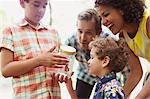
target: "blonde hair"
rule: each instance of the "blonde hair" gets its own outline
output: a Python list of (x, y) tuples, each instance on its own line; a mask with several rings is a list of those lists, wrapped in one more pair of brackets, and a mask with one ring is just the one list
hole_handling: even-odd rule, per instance
[(95, 52), (97, 56), (98, 54), (99, 59), (104, 59), (105, 56), (108, 56), (110, 58), (110, 62), (109, 62), (108, 66), (111, 70), (112, 71), (116, 73), (122, 71), (125, 66), (126, 65), (128, 60), (127, 61), (128, 57), (128, 47), (125, 41), (123, 40), (125, 39), (120, 38), (120, 40), (116, 41), (112, 38), (110, 37), (105, 38), (99, 37), (97, 38), (89, 44), (90, 49), (91, 48), (93, 47), (97, 48), (97, 52)]

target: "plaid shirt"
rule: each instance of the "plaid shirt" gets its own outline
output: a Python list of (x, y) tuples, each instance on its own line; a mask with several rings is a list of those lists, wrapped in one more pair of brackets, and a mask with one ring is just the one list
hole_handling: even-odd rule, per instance
[[(14, 55), (14, 61), (21, 61), (33, 58), (40, 54), (44, 52), (46, 52), (55, 45), (60, 43), (59, 42), (58, 33), (54, 30), (49, 29), (42, 25), (42, 24), (37, 28), (36, 29), (27, 22), (28, 21), (22, 20), (21, 22), (13, 26), (6, 28), (3, 33), (3, 37), (2, 38), (0, 47), (2, 48), (3, 47), (13, 51)], [(15, 95), (14, 98), (21, 99), (60, 99), (60, 87), (57, 81), (54, 80), (51, 76), (50, 68), (43, 66), (39, 66), (28, 72), (24, 74), (13, 78), (12, 83), (13, 81), (13, 87)]]

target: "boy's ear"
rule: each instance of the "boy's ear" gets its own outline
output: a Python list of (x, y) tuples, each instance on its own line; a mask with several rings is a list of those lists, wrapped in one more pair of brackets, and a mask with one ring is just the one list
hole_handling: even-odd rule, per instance
[(110, 61), (110, 57), (109, 56), (105, 56), (103, 60), (102, 68), (103, 67), (109, 66), (108, 65)]
[(24, 8), (24, 5), (25, 1), (23, 0), (19, 0), (20, 2), (21, 7)]

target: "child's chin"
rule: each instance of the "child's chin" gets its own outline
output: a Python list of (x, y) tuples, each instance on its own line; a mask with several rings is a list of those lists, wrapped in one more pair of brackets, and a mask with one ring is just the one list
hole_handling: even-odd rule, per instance
[(96, 77), (96, 75), (89, 71), (89, 74), (95, 77)]
[(95, 77), (97, 76), (94, 74), (90, 74)]

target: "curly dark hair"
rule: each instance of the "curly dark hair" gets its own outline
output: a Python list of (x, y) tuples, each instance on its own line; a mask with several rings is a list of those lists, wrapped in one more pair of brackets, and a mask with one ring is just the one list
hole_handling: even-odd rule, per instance
[(144, 0), (97, 0), (95, 1), (95, 5), (96, 9), (98, 7), (100, 7), (100, 5), (104, 5), (109, 6), (114, 8), (119, 9), (122, 11), (123, 11), (124, 15), (123, 14), (124, 21), (128, 22), (129, 23), (135, 23), (139, 24), (143, 17), (144, 9), (146, 7), (144, 3)]
[(99, 16), (98, 15), (97, 11), (93, 9), (87, 9), (84, 11), (80, 12), (77, 19), (80, 20), (90, 21), (94, 19), (96, 24), (96, 28), (95, 26), (96, 30), (96, 32), (97, 32), (99, 36), (100, 33), (98, 32), (101, 32), (101, 20)]
[(124, 39), (122, 38), (119, 39), (121, 40), (115, 41), (113, 38), (109, 37), (104, 38), (100, 37), (97, 38), (89, 44), (90, 49), (91, 48), (93, 47), (97, 48), (96, 55), (98, 55), (98, 56), (100, 60), (105, 58), (105, 56), (108, 56), (110, 59), (110, 61), (108, 65), (108, 68), (112, 71), (116, 73), (122, 71), (127, 64), (129, 54), (129, 50), (127, 45)]

